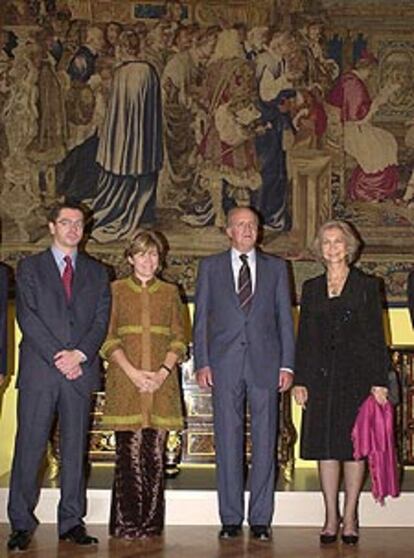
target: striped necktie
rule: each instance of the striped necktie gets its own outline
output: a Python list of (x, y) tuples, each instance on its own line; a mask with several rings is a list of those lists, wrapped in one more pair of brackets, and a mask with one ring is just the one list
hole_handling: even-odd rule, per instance
[(65, 267), (62, 274), (62, 280), (66, 295), (67, 300), (69, 303), (72, 295), (72, 287), (74, 271), (71, 258), (68, 254), (63, 258), (65, 262)]
[(238, 281), (238, 296), (240, 304), (240, 308), (244, 310), (247, 313), (250, 307), (251, 300), (253, 295), (252, 288), (251, 271), (248, 262), (248, 256), (245, 254), (241, 254), (240, 258), (242, 262), (242, 265), (239, 272)]

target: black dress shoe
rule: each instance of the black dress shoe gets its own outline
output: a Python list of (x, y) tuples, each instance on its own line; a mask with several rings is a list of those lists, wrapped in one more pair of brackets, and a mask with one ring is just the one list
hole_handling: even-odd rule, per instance
[(229, 524), (231, 525), (223, 525), (219, 533), (219, 538), (222, 539), (228, 539), (237, 537), (241, 532), (241, 526), (239, 525), (235, 525)]
[(7, 544), (7, 548), (12, 551), (15, 550), (25, 550), (28, 546), (31, 540), (31, 532), (26, 530), (16, 530), (11, 533)]
[(84, 526), (79, 524), (71, 528), (71, 529), (59, 536), (60, 540), (72, 542), (79, 545), (90, 545), (98, 543), (98, 538), (88, 535), (86, 530)]
[(263, 541), (269, 541), (271, 537), (271, 530), (268, 526), (264, 525), (252, 525), (250, 528), (251, 533), (253, 538)]

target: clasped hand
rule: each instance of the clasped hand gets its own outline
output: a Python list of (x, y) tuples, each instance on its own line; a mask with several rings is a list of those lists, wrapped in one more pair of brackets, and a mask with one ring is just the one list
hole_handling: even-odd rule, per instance
[(158, 390), (161, 386), (165, 380), (168, 375), (168, 371), (160, 370), (156, 372), (147, 370), (135, 369), (129, 374), (131, 380), (140, 392), (145, 392), (152, 393)]
[(74, 350), (63, 350), (58, 352), (54, 357), (54, 364), (63, 375), (69, 380), (74, 380), (81, 376), (83, 372), (80, 365), (82, 361), (83, 357), (82, 353), (76, 349)]

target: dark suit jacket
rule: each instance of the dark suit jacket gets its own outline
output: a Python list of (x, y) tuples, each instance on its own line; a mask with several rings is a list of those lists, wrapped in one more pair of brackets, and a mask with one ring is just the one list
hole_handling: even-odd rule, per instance
[(47, 250), (39, 254), (28, 257), (20, 261), (17, 270), (17, 286), (16, 309), (17, 319), (23, 335), (20, 347), (19, 372), (17, 387), (21, 388), (40, 389), (59, 380), (60, 373), (54, 364), (54, 355), (62, 349), (79, 349), (86, 355), (87, 361), (81, 365), (83, 372), (82, 376), (70, 382), (77, 390), (86, 395), (92, 390), (99, 388), (99, 362), (97, 354), (106, 334), (110, 308), (110, 292), (107, 272), (103, 265), (80, 253), (77, 258), (71, 302), (67, 304), (61, 278), (51, 250)]
[(236, 375), (246, 371), (254, 378), (255, 384), (261, 387), (277, 386), (280, 367), (294, 369), (294, 338), (292, 322), (291, 303), (286, 265), (284, 260), (256, 251), (256, 286), (250, 309), (247, 315), (240, 307), (234, 283), (231, 261), (231, 250), (208, 257), (200, 262), (196, 293), (196, 307), (194, 331), (195, 359), (196, 370), (209, 365), (213, 372), (215, 386), (232, 384)]
[(411, 319), (414, 328), (414, 271), (413, 271), (409, 273), (407, 285), (408, 297), (408, 302)]
[(7, 370), (7, 310), (8, 288), (8, 271), (6, 266), (0, 264), (0, 374), (6, 374)]

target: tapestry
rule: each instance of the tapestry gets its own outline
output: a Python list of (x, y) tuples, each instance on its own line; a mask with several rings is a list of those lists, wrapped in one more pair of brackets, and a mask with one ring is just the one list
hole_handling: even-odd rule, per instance
[(409, 0), (260, 0), (2, 0), (0, 10), (0, 180), (1, 258), (13, 266), (21, 256), (41, 250), (48, 242), (46, 211), (59, 198), (83, 202), (94, 215), (86, 249), (122, 273), (124, 243), (138, 227), (154, 227), (165, 235), (170, 246), (169, 273), (192, 296), (198, 258), (227, 247), (225, 228), (227, 211), (234, 206), (252, 206), (262, 219), (262, 245), (265, 250), (290, 259), (297, 292), (304, 279), (321, 271), (310, 250), (318, 226), (330, 217), (352, 221), (365, 243), (361, 267), (385, 278), (390, 301), (404, 301), (406, 275), (414, 261), (414, 4)]

